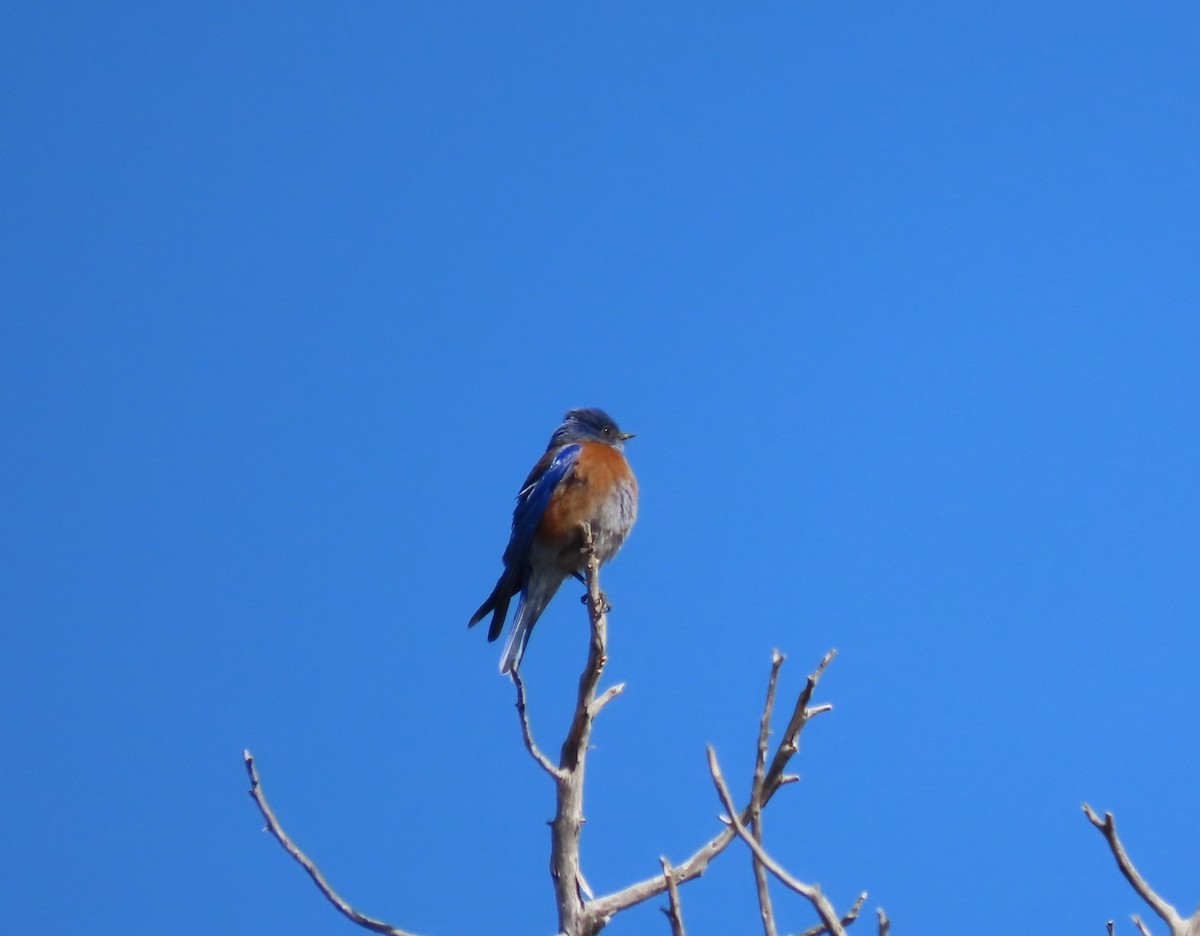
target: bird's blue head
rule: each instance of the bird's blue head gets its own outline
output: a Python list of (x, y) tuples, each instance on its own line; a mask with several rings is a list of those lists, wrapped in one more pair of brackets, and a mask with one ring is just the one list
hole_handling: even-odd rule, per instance
[(585, 441), (599, 442), (610, 445), (618, 450), (623, 450), (625, 441), (632, 438), (634, 434), (621, 432), (615, 421), (603, 410), (596, 408), (581, 408), (568, 411), (562, 424), (554, 431), (548, 446), (548, 450), (567, 444)]

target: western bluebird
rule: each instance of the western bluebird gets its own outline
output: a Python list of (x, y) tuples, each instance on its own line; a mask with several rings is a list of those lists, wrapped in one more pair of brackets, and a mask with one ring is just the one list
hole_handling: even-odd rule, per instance
[(493, 642), (502, 631), (511, 597), (520, 594), (514, 623), (501, 658), (500, 673), (517, 670), (534, 625), (568, 575), (584, 581), (583, 523), (591, 525), (596, 557), (602, 565), (616, 554), (637, 519), (638, 484), (623, 454), (624, 442), (634, 435), (621, 432), (614, 420), (599, 408), (569, 410), (519, 492), (513, 516), (511, 536), (503, 555), (504, 570), (493, 590), (468, 623), (472, 627), (492, 611), (488, 639)]

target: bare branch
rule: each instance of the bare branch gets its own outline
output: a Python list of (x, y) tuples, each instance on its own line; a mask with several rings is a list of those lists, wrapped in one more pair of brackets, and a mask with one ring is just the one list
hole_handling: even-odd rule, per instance
[(889, 936), (890, 930), (890, 921), (886, 913), (883, 908), (878, 908), (877, 912), (878, 920), (878, 936)]
[[(796, 702), (791, 719), (764, 779), (763, 802), (764, 807), (779, 787), (799, 778), (784, 774), (788, 763), (798, 749), (798, 738), (811, 716), (808, 706), (817, 683), (837, 652), (829, 651), (807, 682)], [(663, 876), (659, 874), (635, 883), (621, 890), (599, 898), (588, 905), (588, 912), (602, 925), (618, 913), (663, 893), (667, 889)], [(732, 827), (726, 827), (702, 846), (685, 861), (674, 867), (674, 880), (680, 885), (701, 876), (714, 858), (724, 851), (736, 836)], [(751, 821), (747, 811), (742, 814), (743, 823)]]
[(1093, 811), (1089, 804), (1083, 803), (1083, 810), (1088, 819), (1104, 836), (1121, 872), (1137, 893), (1171, 929), (1173, 933), (1182, 932), (1185, 922), (1176, 909), (1157, 894), (1139, 873), (1127, 855), (1117, 833), (1113, 813), (1106, 812), (1103, 820)]
[(731, 796), (725, 783), (713, 748), (709, 746), (707, 750), (710, 772), (735, 833), (743, 840), (762, 864), (783, 884), (810, 901), (831, 936), (846, 936), (845, 930), (833, 907), (817, 885), (809, 885), (793, 877), (769, 855), (748, 831), (734, 808)]
[[(1150, 932), (1141, 919), (1140, 916), (1135, 914), (1131, 917), (1137, 927), (1141, 936), (1151, 936)], [(1111, 931), (1111, 923), (1110, 925), (1110, 933)]]
[(808, 707), (815, 689), (825, 670), (836, 655), (836, 650), (831, 650), (825, 656), (815, 671), (808, 678), (805, 686), (798, 698), (791, 717), (765, 778), (763, 801), (764, 805), (768, 802), (781, 784), (781, 778), (789, 760), (798, 751), (799, 736), (807, 722), (813, 715), (830, 710), (832, 706), (822, 706), (820, 712), (810, 711)]
[(594, 719), (605, 706), (624, 691), (625, 687), (625, 683), (620, 683), (611, 687), (594, 700), (589, 710), (590, 717)]
[(274, 836), (285, 850), (303, 867), (319, 890), (340, 913), (361, 927), (390, 936), (414, 936), (410, 932), (394, 927), (387, 923), (367, 916), (354, 909), (334, 891), (314, 863), (295, 845), (282, 828), (265, 798), (251, 752), (244, 749), (243, 756), (250, 782), (249, 794), (257, 805), (266, 823), (266, 830)]
[(586, 524), (584, 530), (586, 562), (587, 595), (591, 637), (587, 662), (580, 677), (576, 709), (566, 738), (563, 743), (559, 766), (565, 770), (571, 770), (585, 758), (591, 727), (591, 707), (602, 672), (607, 662), (607, 602), (599, 587), (599, 565), (594, 552), (594, 534)]
[(583, 878), (580, 863), (580, 840), (583, 822), (583, 800), (585, 767), (594, 714), (620, 691), (609, 690), (601, 703), (597, 707), (596, 690), (607, 659), (607, 602), (599, 587), (599, 565), (595, 552), (593, 531), (586, 524), (583, 531), (590, 633), (588, 658), (580, 677), (575, 712), (562, 748), (556, 781), (557, 805), (552, 827), (551, 869), (559, 915), (559, 931), (572, 936), (585, 936), (598, 932), (608, 920), (597, 918), (585, 908), (584, 898), (592, 896)]
[(557, 779), (562, 777), (563, 773), (538, 747), (533, 738), (527, 714), (526, 697), (524, 685), (516, 666), (509, 672), (516, 689), (516, 708), (519, 716), (525, 747), (534, 759), (548, 774)]
[[(772, 663), (764, 708), (761, 716), (749, 808), (749, 821), (756, 841), (761, 845), (763, 836), (762, 829), (762, 799), (771, 717), (773, 711), (778, 675), (784, 658), (776, 649), (772, 654)], [(762, 863), (756, 856), (751, 856), (764, 936), (777, 936), (777, 932), (766, 871)]]
[(669, 908), (663, 911), (670, 921), (673, 936), (687, 936), (682, 917), (678, 888), (673, 875), (673, 869), (666, 857), (659, 857), (669, 897)]
[[(621, 890), (599, 898), (588, 905), (589, 914), (601, 923), (606, 922), (618, 913), (663, 893), (667, 890), (667, 884), (661, 874), (628, 886)], [(723, 851), (736, 836), (732, 828), (726, 828), (702, 846), (683, 863), (674, 867), (673, 879), (678, 886), (702, 875), (712, 860)]]
[[(842, 927), (847, 927), (856, 921), (868, 895), (864, 890), (859, 896), (847, 914), (841, 918)], [(822, 923), (803, 932), (800, 936), (820, 936), (828, 932), (827, 927)]]

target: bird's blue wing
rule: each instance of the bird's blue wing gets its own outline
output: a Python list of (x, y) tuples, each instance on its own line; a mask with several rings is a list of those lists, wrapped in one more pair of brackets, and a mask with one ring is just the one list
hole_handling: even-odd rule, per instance
[(531, 472), (518, 495), (513, 517), (512, 532), (503, 556), (504, 569), (492, 592), (467, 623), (472, 627), (491, 612), (492, 618), (488, 633), (489, 641), (496, 639), (501, 632), (511, 598), (525, 589), (530, 571), (530, 554), (535, 534), (557, 486), (570, 472), (578, 460), (582, 447), (578, 444), (571, 444), (545, 454)]
[(539, 463), (518, 495), (518, 502), (514, 511), (511, 537), (504, 555), (505, 565), (512, 571), (519, 569), (527, 560), (534, 536), (557, 486), (570, 472), (578, 460), (583, 447), (577, 443), (560, 448), (544, 465)]

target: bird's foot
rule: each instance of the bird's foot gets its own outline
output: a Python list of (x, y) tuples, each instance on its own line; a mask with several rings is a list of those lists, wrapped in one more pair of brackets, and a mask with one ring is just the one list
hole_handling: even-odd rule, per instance
[[(605, 614), (611, 611), (612, 607), (607, 598), (606, 593), (599, 592), (599, 613)], [(590, 596), (586, 593), (580, 597), (581, 604), (588, 605)]]

